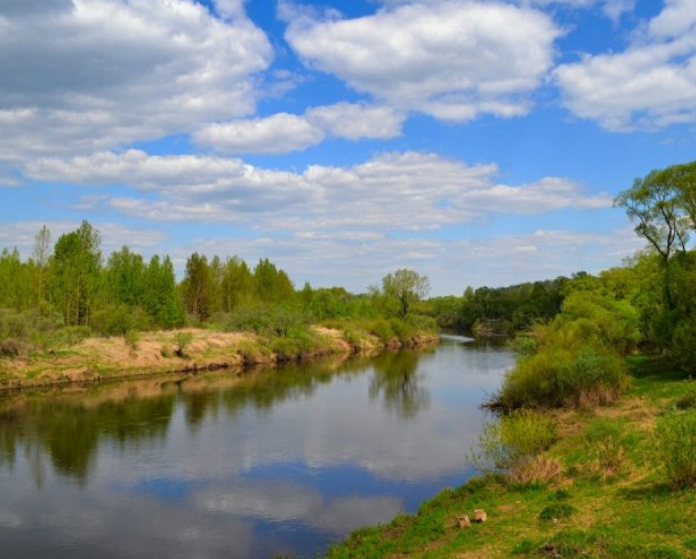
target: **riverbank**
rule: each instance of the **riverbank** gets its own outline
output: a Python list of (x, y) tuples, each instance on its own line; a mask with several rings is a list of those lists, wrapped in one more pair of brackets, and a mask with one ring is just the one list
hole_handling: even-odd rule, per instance
[[(696, 539), (692, 520), (696, 512), (696, 489), (676, 490), (668, 483), (663, 464), (657, 453), (656, 425), (667, 415), (685, 413), (696, 404), (696, 383), (689, 376), (668, 369), (659, 361), (635, 359), (631, 363), (633, 386), (621, 399), (610, 405), (588, 409), (553, 411), (547, 413), (557, 426), (558, 440), (543, 456), (545, 464), (557, 464), (557, 472), (547, 472), (552, 479), (547, 483), (516, 484), (499, 475), (475, 478), (459, 488), (445, 490), (421, 507), (417, 515), (400, 515), (389, 524), (356, 531), (343, 543), (329, 550), (328, 557), (369, 559), (402, 557), (455, 558), (542, 557), (563, 558), (590, 557), (622, 559), (696, 557)], [(470, 517), (475, 509), (484, 509), (489, 517), (485, 523), (460, 528), (456, 518), (467, 513)], [(590, 435), (607, 422), (614, 426), (612, 437), (597, 440)], [(608, 443), (610, 439), (618, 444), (614, 449)], [(613, 461), (606, 460), (608, 452), (614, 457)]]
[(329, 356), (348, 357), (355, 355), (373, 355), (385, 350), (406, 347), (424, 347), (437, 342), (437, 336), (429, 332), (418, 332), (402, 339), (395, 337), (384, 340), (370, 333), (313, 326), (295, 335), (269, 338), (246, 332), (225, 332), (192, 328), (172, 331), (142, 332), (135, 339), (126, 337), (90, 338), (71, 346), (42, 353), (36, 352), (24, 357), (0, 358), (0, 390), (24, 388), (152, 375), (219, 370), (241, 371), (250, 367), (272, 367), (284, 362), (306, 360)]

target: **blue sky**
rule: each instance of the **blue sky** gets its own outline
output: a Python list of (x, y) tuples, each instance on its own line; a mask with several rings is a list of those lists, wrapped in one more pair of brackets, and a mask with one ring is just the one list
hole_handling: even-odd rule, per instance
[(612, 207), (612, 198), (649, 170), (694, 159), (696, 108), (696, 3), (691, 0), (368, 0), (305, 2), (258, 0), (2, 0), (0, 14), (0, 246), (17, 247), (29, 257), (36, 231), (45, 223), (55, 238), (87, 219), (101, 232), (105, 254), (125, 244), (147, 256), (167, 252), (180, 270), (191, 252), (242, 257), (252, 264), (266, 256), (288, 271), (296, 284), (341, 285), (359, 292), (395, 268), (409, 267), (429, 276), (433, 294), (460, 294), (466, 285), (503, 285), (613, 267), (642, 247), (622, 211)]

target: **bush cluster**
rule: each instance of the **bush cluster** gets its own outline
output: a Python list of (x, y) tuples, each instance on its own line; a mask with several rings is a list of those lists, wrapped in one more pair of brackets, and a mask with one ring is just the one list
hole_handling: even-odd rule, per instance
[(508, 373), (504, 380), (500, 393), (500, 401), (503, 407), (513, 409), (526, 406), (537, 407), (549, 407), (578, 406), (593, 403), (603, 403), (616, 397), (628, 385), (628, 377), (624, 361), (621, 357), (606, 350), (585, 346), (568, 349), (554, 346), (544, 348), (534, 355), (521, 359), (515, 368)]

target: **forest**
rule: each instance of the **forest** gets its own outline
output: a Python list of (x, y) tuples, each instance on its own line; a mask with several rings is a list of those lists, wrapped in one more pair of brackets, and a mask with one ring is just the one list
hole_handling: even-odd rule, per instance
[(35, 351), (45, 351), (75, 343), (92, 336), (121, 336), (134, 341), (142, 331), (178, 328), (188, 326), (209, 328), (227, 331), (248, 331), (273, 337), (302, 336), (310, 325), (321, 323), (335, 327), (359, 329), (388, 342), (393, 338), (405, 340), (420, 331), (433, 331), (436, 324), (417, 307), (429, 290), (428, 279), (411, 270), (398, 270), (383, 277), (380, 286), (370, 287), (367, 293), (354, 295), (341, 287), (313, 289), (308, 282), (297, 290), (286, 272), (267, 259), (260, 259), (253, 268), (236, 255), (225, 259), (192, 253), (186, 261), (183, 280), (177, 282), (173, 263), (168, 255), (153, 255), (149, 261), (125, 246), (106, 257), (102, 255), (100, 232), (84, 220), (77, 230), (61, 235), (52, 245), (51, 233), (45, 225), (36, 233), (33, 254), (23, 261), (17, 249), (3, 249), (0, 257), (0, 356), (27, 357)]

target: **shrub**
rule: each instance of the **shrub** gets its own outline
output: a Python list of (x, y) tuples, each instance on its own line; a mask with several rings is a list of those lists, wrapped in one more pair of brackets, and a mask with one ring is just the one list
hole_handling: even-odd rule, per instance
[(31, 345), (25, 341), (12, 338), (8, 338), (0, 341), (0, 356), (13, 358), (26, 357), (31, 350)]
[(601, 419), (592, 423), (587, 429), (584, 436), (585, 443), (589, 450), (597, 459), (601, 468), (608, 471), (615, 471), (619, 469), (624, 457), (624, 450), (622, 442), (623, 434), (621, 426), (607, 419)]
[(564, 347), (550, 346), (542, 349), (535, 355), (519, 360), (515, 368), (506, 375), (499, 396), (503, 408), (579, 406), (594, 403), (602, 403), (614, 399), (628, 384), (625, 363), (619, 356), (603, 350), (585, 346), (568, 349)]
[(486, 472), (507, 472), (511, 479), (517, 478), (519, 474), (533, 462), (541, 452), (551, 447), (556, 439), (556, 432), (554, 423), (547, 417), (529, 410), (519, 410), (509, 415), (500, 417), (497, 421), (485, 424), (479, 439), (479, 449), (470, 455), (470, 461), (477, 467)]
[(108, 304), (93, 313), (91, 324), (95, 330), (102, 335), (111, 336), (121, 336), (130, 330), (149, 330), (152, 326), (152, 320), (148, 314), (140, 306), (132, 306), (124, 304)]
[(656, 430), (656, 445), (659, 458), (664, 468), (666, 477), (671, 485), (676, 488), (684, 488), (696, 486), (696, 412), (688, 411), (689, 412), (671, 414), (664, 417), (659, 421)]
[(193, 339), (193, 334), (189, 332), (179, 331), (174, 334), (174, 341), (176, 345), (175, 354), (179, 357), (186, 357), (185, 351), (187, 346), (190, 344)]
[(131, 349), (136, 350), (138, 346), (138, 342), (140, 341), (140, 333), (136, 330), (131, 329), (127, 331), (124, 335), (124, 341)]

